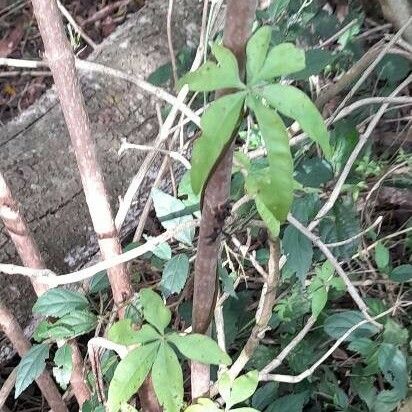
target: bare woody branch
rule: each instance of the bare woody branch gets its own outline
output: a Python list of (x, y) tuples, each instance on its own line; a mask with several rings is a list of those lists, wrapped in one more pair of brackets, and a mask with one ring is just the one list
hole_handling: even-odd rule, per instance
[[(101, 169), (97, 159), (95, 144), (91, 136), (90, 124), (75, 67), (75, 59), (65, 34), (60, 14), (55, 0), (32, 0), (34, 13), (39, 27), (39, 31), (43, 40), (46, 60), (52, 73), (76, 158), (87, 203), (102, 255), (104, 259), (120, 255), (122, 250), (107, 194)], [(108, 270), (108, 275), (115, 304), (119, 307), (132, 296), (133, 290), (129, 272), (126, 265), (122, 263)], [(155, 398), (140, 397), (143, 409), (153, 412), (160, 411), (160, 407)], [(149, 392), (154, 392), (149, 380), (142, 385), (147, 387)], [(124, 309), (119, 309), (119, 315), (123, 316)]]
[[(34, 12), (39, 26), (39, 30), (43, 40), (45, 51), (45, 56), (52, 73), (76, 157), (86, 198), (94, 228), (97, 234), (103, 257), (107, 258), (121, 254), (121, 247), (114, 224), (111, 209), (109, 204), (101, 170), (97, 160), (94, 142), (91, 135), (89, 120), (85, 108), (84, 98), (81, 92), (76, 72), (74, 57), (65, 34), (57, 4), (54, 0), (32, 0)], [(120, 265), (109, 270), (108, 274), (112, 287), (115, 304), (120, 304), (132, 295), (132, 290), (129, 276), (124, 265)]]
[(280, 382), (291, 383), (295, 384), (300, 382), (312, 375), (315, 371), (325, 360), (329, 358), (332, 354), (353, 332), (362, 326), (373, 321), (375, 324), (377, 320), (394, 312), (397, 308), (410, 306), (412, 302), (407, 302), (405, 303), (396, 305), (386, 311), (381, 313), (370, 320), (366, 319), (359, 322), (346, 331), (332, 346), (324, 355), (309, 368), (300, 374), (295, 376), (291, 375), (271, 374), (265, 374), (261, 373), (258, 378), (262, 381), (275, 381)]

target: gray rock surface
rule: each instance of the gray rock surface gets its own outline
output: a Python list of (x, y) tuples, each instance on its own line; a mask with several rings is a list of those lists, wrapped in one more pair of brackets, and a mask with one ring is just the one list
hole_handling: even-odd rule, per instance
[[(54, 91), (50, 90), (38, 102), (16, 119), (0, 129), (0, 166), (17, 200), (21, 203), (24, 214), (47, 263), (48, 267), (60, 273), (66, 272), (87, 262), (97, 251), (92, 227), (64, 120)], [(82, 83), (92, 127), (111, 200), (113, 210), (117, 210), (119, 196), (123, 195), (131, 178), (138, 170), (144, 154), (136, 151), (128, 152), (121, 159), (117, 154), (122, 137), (133, 143), (150, 143), (156, 136), (158, 129), (153, 97), (124, 81), (92, 73), (82, 74)], [(166, 24), (167, 1), (162, 0), (151, 0), (106, 40), (99, 55), (90, 55), (90, 59), (145, 78), (159, 66), (169, 60), (167, 45)], [(185, 45), (194, 46), (198, 35), (201, 10), (201, 4), (196, 0), (177, 0), (174, 7), (173, 26), (174, 49), (178, 50)], [(30, 283), (22, 277), (11, 278), (0, 274), (0, 299), (6, 301), (24, 326), (28, 321), (34, 298)], [(19, 263), (15, 250), (2, 226), (0, 232), (0, 261)], [(125, 231), (131, 229), (141, 206), (148, 194), (151, 181), (149, 176), (128, 219)]]

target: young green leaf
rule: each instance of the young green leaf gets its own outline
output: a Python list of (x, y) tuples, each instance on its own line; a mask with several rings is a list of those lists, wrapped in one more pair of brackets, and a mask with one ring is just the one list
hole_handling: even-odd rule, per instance
[(53, 368), (53, 374), (60, 386), (63, 390), (67, 389), (68, 384), (69, 384), (72, 371), (72, 348), (67, 344), (62, 345), (56, 352), (54, 357), (54, 361), (57, 366)]
[(116, 343), (128, 346), (139, 343), (144, 344), (157, 340), (161, 339), (161, 335), (150, 325), (146, 324), (142, 326), (139, 330), (135, 330), (132, 325), (132, 321), (129, 319), (122, 319), (111, 326), (108, 332), (108, 339)]
[(15, 399), (36, 379), (39, 377), (44, 370), (46, 365), (45, 361), (49, 356), (49, 348), (47, 344), (40, 344), (38, 345), (33, 345), (26, 353), (22, 358), (18, 366), (17, 367), (17, 371), (15, 387)]
[(164, 333), (164, 329), (168, 326), (171, 320), (171, 314), (170, 310), (166, 307), (161, 297), (156, 293), (150, 289), (146, 288), (147, 289), (142, 289), (139, 293), (140, 297), (140, 301), (142, 305), (144, 317), (146, 321), (155, 326), (158, 331), (162, 334)]
[(208, 61), (195, 71), (188, 73), (179, 80), (178, 85), (180, 87), (187, 83), (191, 91), (211, 91), (228, 88), (245, 88), (239, 77), (239, 71), (236, 58), (230, 50), (218, 44), (212, 44), (211, 49), (212, 53), (216, 58), (218, 64)]
[(316, 319), (324, 308), (327, 302), (328, 298), (328, 291), (326, 287), (323, 282), (315, 278), (311, 284), (312, 296), (311, 298), (312, 314)]
[(390, 256), (389, 254), (389, 250), (380, 242), (378, 242), (375, 248), (375, 261), (379, 269), (383, 270), (384, 269), (389, 265)]
[(272, 48), (269, 52), (263, 66), (257, 75), (255, 81), (268, 81), (276, 77), (302, 71), (305, 67), (305, 52), (294, 45), (290, 43), (282, 43)]
[(255, 113), (266, 146), (270, 172), (270, 181), (269, 196), (259, 195), (262, 201), (278, 221), (283, 222), (286, 218), (291, 206), (293, 199), (293, 162), (289, 144), (289, 141), (285, 126), (277, 113), (273, 110), (265, 106), (258, 100), (254, 98), (247, 98), (247, 104)]
[(133, 329), (132, 322), (130, 319), (123, 319), (114, 323), (109, 329), (107, 333), (107, 337), (109, 340), (119, 344), (126, 345), (131, 345), (139, 342), (137, 336), (137, 331)]
[(247, 44), (246, 52), (247, 58), (246, 62), (247, 66), (247, 75), (248, 83), (252, 83), (253, 80), (257, 75), (261, 69), (265, 61), (268, 51), (271, 39), (272, 29), (270, 26), (263, 26), (256, 31), (249, 40)]
[(216, 100), (207, 108), (201, 119), (202, 136), (194, 142), (192, 156), (191, 182), (193, 190), (196, 194), (200, 193), (211, 171), (225, 148), (230, 142), (241, 112), (246, 94), (242, 92), (227, 95)]
[(257, 388), (259, 380), (257, 371), (251, 371), (235, 379), (233, 383), (232, 388), (230, 399), (230, 407), (237, 404), (242, 402), (251, 397)]
[(175, 345), (180, 352), (189, 359), (201, 362), (201, 363), (219, 365), (223, 364), (227, 365), (231, 364), (231, 359), (226, 353), (222, 351), (215, 341), (208, 337), (200, 334), (193, 334), (183, 335), (175, 333), (167, 334), (167, 340)]
[(39, 313), (46, 316), (61, 317), (75, 310), (82, 310), (88, 308), (88, 301), (83, 295), (75, 291), (61, 288), (55, 288), (49, 290), (39, 297), (33, 308), (33, 313)]
[(107, 408), (108, 412), (117, 412), (123, 402), (127, 402), (130, 398), (136, 392), (143, 382), (148, 374), (153, 364), (160, 344), (156, 342), (141, 346), (133, 350), (123, 359), (119, 363), (115, 371), (109, 387), (108, 394)]
[(168, 261), (165, 266), (163, 270), (162, 279), (160, 284), (164, 294), (166, 292), (168, 296), (169, 295), (181, 292), (186, 282), (189, 272), (189, 257), (185, 254), (178, 254)]
[(184, 392), (183, 383), (183, 373), (177, 357), (175, 353), (167, 343), (163, 342), (160, 347), (153, 365), (152, 372), (152, 379), (154, 388), (159, 402), (164, 408), (165, 412), (179, 412), (183, 403), (183, 396)]
[(292, 86), (277, 84), (264, 86), (261, 93), (271, 106), (278, 110), (285, 115), (296, 120), (300, 125), (303, 131), (307, 133), (309, 137), (320, 145), (326, 158), (330, 158), (331, 154), (331, 150), (329, 142), (329, 135), (323, 119), (318, 110), (307, 95), (298, 89)]

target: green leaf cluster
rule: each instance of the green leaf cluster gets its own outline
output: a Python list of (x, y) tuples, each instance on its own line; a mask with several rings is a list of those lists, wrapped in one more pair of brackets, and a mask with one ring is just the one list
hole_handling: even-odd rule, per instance
[(34, 338), (38, 341), (42, 341), (47, 339), (56, 340), (66, 340), (89, 332), (94, 329), (97, 323), (97, 317), (88, 308), (89, 304), (87, 298), (78, 292), (62, 288), (55, 288), (49, 290), (40, 296), (33, 307), (33, 313), (41, 314), (49, 318), (40, 322), (34, 333)]
[(174, 332), (168, 332), (167, 328), (171, 320), (171, 312), (165, 305), (161, 297), (150, 289), (142, 289), (139, 294), (141, 309), (146, 322), (138, 331), (134, 328), (131, 319), (121, 320), (112, 325), (108, 332), (108, 338), (114, 342), (127, 346), (129, 350), (128, 354), (121, 360), (115, 370), (109, 388), (107, 406), (108, 411), (113, 412), (119, 411), (122, 405), (130, 399), (136, 392), (150, 372), (157, 398), (166, 412), (179, 412), (183, 405), (183, 375), (181, 366), (176, 352), (189, 359), (209, 364), (226, 365), (231, 363), (230, 357), (209, 337), (198, 334), (182, 334)]
[(268, 166), (257, 171), (248, 168), (245, 188), (249, 195), (255, 198), (257, 210), (273, 235), (278, 236), (281, 223), (285, 221), (293, 200), (293, 163), (287, 131), (280, 114), (297, 121), (302, 129), (311, 139), (319, 144), (328, 159), (331, 155), (328, 132), (321, 115), (309, 98), (301, 91), (295, 87), (273, 82), (286, 75), (301, 72), (305, 67), (305, 53), (290, 43), (282, 43), (270, 48), (272, 29), (268, 26), (263, 26), (257, 30), (249, 40), (246, 50), (246, 85), (241, 82), (236, 57), (227, 49), (216, 44), (212, 45), (211, 51), (218, 63), (208, 61), (197, 70), (186, 74), (180, 81), (180, 85), (188, 84), (190, 90), (207, 92), (230, 88), (234, 92), (218, 98), (209, 105), (202, 116), (201, 123), (202, 135), (194, 144), (192, 156), (191, 183), (194, 193), (201, 192), (212, 172), (222, 156), (231, 144), (237, 132), (246, 107), (252, 112), (259, 126), (267, 151)]

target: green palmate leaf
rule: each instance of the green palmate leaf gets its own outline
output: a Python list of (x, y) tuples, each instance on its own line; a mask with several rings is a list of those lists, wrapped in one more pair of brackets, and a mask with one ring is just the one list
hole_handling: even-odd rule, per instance
[(408, 282), (412, 280), (412, 265), (410, 264), (406, 264), (397, 267), (393, 269), (389, 275), (390, 279), (396, 282), (402, 283), (403, 282)]
[(146, 321), (155, 326), (158, 331), (163, 334), (165, 329), (169, 324), (171, 320), (171, 314), (170, 310), (166, 307), (161, 297), (156, 293), (150, 289), (142, 289), (139, 293), (140, 297), (140, 301), (142, 305), (144, 317)]
[(266, 85), (262, 90), (261, 94), (268, 102), (272, 106), (286, 116), (296, 120), (300, 125), (303, 131), (307, 133), (310, 138), (319, 144), (322, 149), (325, 156), (330, 159), (331, 151), (329, 141), (329, 134), (322, 117), (318, 110), (307, 95), (298, 89), (292, 86), (278, 84)]
[(215, 100), (206, 110), (202, 117), (201, 121), (202, 135), (194, 144), (192, 155), (191, 182), (193, 190), (196, 194), (200, 193), (211, 171), (225, 147), (230, 143), (233, 134), (241, 112), (246, 94), (242, 92), (228, 95)]
[(108, 393), (107, 410), (110, 412), (117, 412), (123, 402), (127, 402), (133, 395), (141, 385), (148, 374), (153, 364), (160, 344), (156, 342), (141, 346), (131, 351), (125, 358), (121, 360), (116, 369), (110, 384)]
[(408, 384), (408, 376), (406, 360), (404, 355), (395, 345), (384, 343), (380, 347), (378, 353), (378, 364), (384, 375), (386, 380), (392, 385), (399, 395), (399, 400), (406, 396)]
[(160, 404), (163, 406), (166, 412), (179, 412), (183, 403), (183, 377), (182, 370), (177, 357), (175, 353), (169, 345), (163, 342), (160, 347), (152, 369), (152, 379), (155, 391)]
[(150, 325), (146, 324), (144, 325), (138, 330), (133, 329), (132, 323), (130, 319), (124, 319), (117, 322), (109, 329), (108, 334), (108, 339), (116, 343), (122, 344), (127, 346), (140, 343), (140, 344), (144, 344), (155, 341), (161, 339), (161, 335)]
[(239, 408), (231, 409), (232, 412), (259, 412), (259, 411), (253, 408), (247, 407), (242, 407), (244, 408)]
[(244, 401), (253, 395), (258, 385), (258, 371), (251, 371), (235, 379), (233, 383), (232, 388), (230, 399), (230, 406), (235, 405)]
[(217, 44), (213, 44), (211, 50), (217, 61), (217, 64), (209, 61), (204, 64), (194, 72), (190, 72), (181, 78), (178, 84), (181, 88), (186, 83), (192, 91), (212, 91), (227, 88), (245, 88), (239, 77), (239, 71), (236, 58), (230, 50)]
[(267, 81), (277, 77), (301, 71), (305, 68), (305, 52), (297, 48), (292, 43), (282, 43), (272, 48), (269, 52), (263, 66), (255, 78), (256, 81)]
[(33, 345), (26, 353), (22, 358), (17, 368), (16, 382), (15, 387), (15, 399), (37, 378), (38, 378), (45, 368), (46, 365), (45, 362), (49, 355), (49, 349), (48, 345), (44, 344), (38, 345)]
[(80, 310), (88, 308), (88, 302), (84, 295), (77, 292), (66, 289), (59, 288), (55, 288), (49, 290), (39, 297), (33, 308), (33, 312), (42, 314), (48, 316), (61, 317), (75, 310)]
[(272, 31), (271, 27), (267, 26), (263, 26), (256, 31), (252, 36), (248, 42), (246, 50), (247, 58), (246, 62), (247, 68), (247, 75), (248, 83), (251, 83), (258, 74), (262, 67), (265, 61), (268, 51), (270, 43)]
[(173, 333), (167, 336), (168, 341), (174, 344), (181, 353), (189, 359), (208, 364), (222, 365), (221, 364), (227, 365), (231, 364), (231, 359), (226, 353), (222, 351), (215, 341), (206, 336), (198, 334), (192, 334), (184, 335)]
[(264, 196), (264, 193), (260, 194), (261, 199), (278, 221), (283, 222), (286, 218), (291, 206), (293, 199), (293, 161), (290, 149), (288, 137), (285, 126), (277, 113), (273, 110), (264, 106), (259, 100), (250, 97), (247, 101), (248, 106), (254, 111), (260, 128), (261, 133), (264, 139), (269, 163), (270, 177), (270, 181), (269, 196)]
[(189, 257), (185, 254), (178, 254), (168, 261), (165, 266), (163, 270), (162, 279), (160, 284), (164, 294), (168, 296), (169, 295), (181, 292), (186, 282), (188, 276), (189, 270)]
[(390, 257), (389, 252), (389, 250), (380, 242), (376, 244), (375, 251), (375, 261), (379, 269), (385, 269), (389, 264)]
[(68, 344), (65, 344), (57, 350), (55, 354), (54, 361), (57, 366), (53, 368), (53, 374), (62, 389), (66, 390), (69, 383), (72, 371), (72, 350)]
[[(362, 313), (358, 311), (351, 311), (349, 310), (329, 316), (326, 320), (324, 324), (324, 329), (327, 334), (332, 337), (336, 339), (340, 338), (343, 335), (352, 327), (363, 320), (365, 319)], [(350, 341), (357, 339), (366, 337), (370, 337), (376, 334), (379, 330), (376, 325), (368, 324), (364, 324), (353, 331), (345, 340)]]

